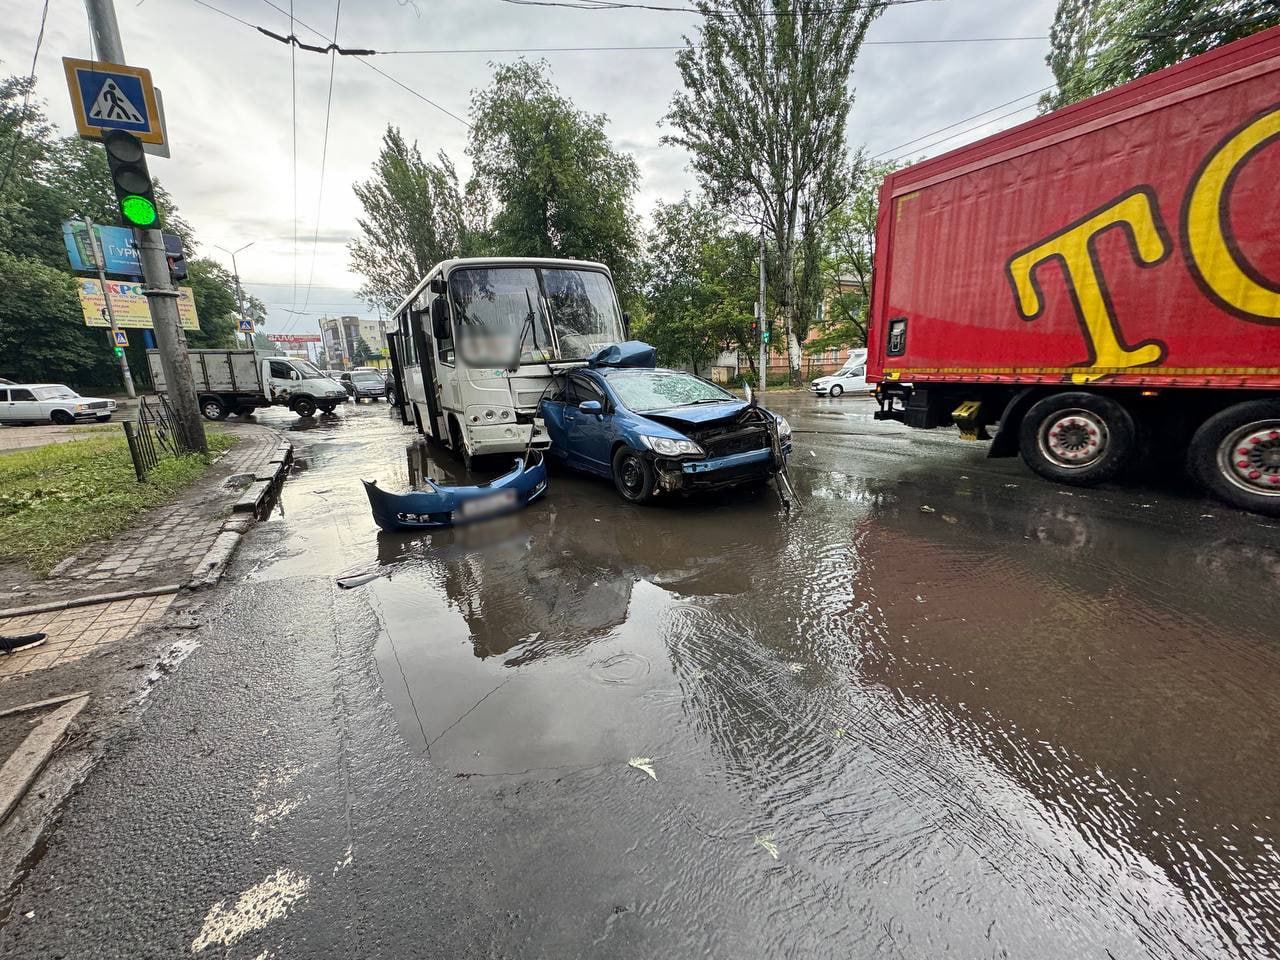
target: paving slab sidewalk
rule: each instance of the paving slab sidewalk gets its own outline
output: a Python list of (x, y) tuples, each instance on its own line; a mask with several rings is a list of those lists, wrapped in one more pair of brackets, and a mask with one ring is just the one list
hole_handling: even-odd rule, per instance
[[(239, 436), (238, 442), (217, 461), (210, 473), (174, 503), (147, 512), (132, 528), (109, 540), (93, 544), (56, 566), (47, 579), (30, 582), (18, 592), (0, 596), (0, 634), (17, 635), (42, 631), (48, 635), (45, 644), (0, 658), (0, 680), (81, 658), (104, 645), (121, 640), (165, 613), (178, 589), (209, 572), (202, 569), (211, 551), (222, 559), (227, 531), (244, 531), (252, 517), (232, 513), (255, 478), (280, 469), (281, 432), (259, 424), (227, 424), (225, 428)], [(123, 599), (107, 598), (123, 592), (130, 595)]]

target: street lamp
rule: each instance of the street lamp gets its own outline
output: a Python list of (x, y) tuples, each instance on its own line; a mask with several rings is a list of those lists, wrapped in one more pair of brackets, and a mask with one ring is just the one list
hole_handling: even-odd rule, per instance
[[(241, 320), (245, 319), (242, 290), (236, 260), (236, 255), (254, 244), (257, 241), (251, 241), (233, 251), (214, 244), (215, 248), (229, 255), (232, 260), (238, 313)], [(248, 345), (252, 348), (254, 344), (253, 334), (245, 333)]]

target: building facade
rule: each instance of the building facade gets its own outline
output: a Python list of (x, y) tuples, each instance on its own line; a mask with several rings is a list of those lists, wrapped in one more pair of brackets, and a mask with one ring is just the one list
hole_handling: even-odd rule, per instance
[[(382, 367), (388, 365), (387, 356), (386, 324), (382, 321), (349, 315), (337, 317), (324, 317), (319, 320), (323, 360), (329, 367), (337, 369), (348, 369), (358, 366)], [(369, 357), (361, 358), (361, 343), (368, 347)]]

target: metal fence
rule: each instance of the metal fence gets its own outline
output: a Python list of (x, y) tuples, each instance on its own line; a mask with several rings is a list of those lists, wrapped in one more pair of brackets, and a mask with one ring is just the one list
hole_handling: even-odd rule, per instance
[(173, 427), (174, 417), (166, 399), (162, 395), (149, 399), (145, 396), (140, 398), (137, 418), (133, 421), (124, 421), (122, 425), (129, 447), (138, 482), (145, 482), (150, 471), (156, 467), (164, 456), (176, 456), (180, 452), (177, 438)]

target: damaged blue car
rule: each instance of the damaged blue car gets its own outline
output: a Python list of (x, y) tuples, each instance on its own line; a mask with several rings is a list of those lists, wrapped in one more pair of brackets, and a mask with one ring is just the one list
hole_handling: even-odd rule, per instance
[(653, 349), (639, 344), (623, 344), (598, 352), (587, 367), (567, 374), (558, 393), (540, 403), (540, 413), (551, 439), (550, 454), (571, 467), (612, 479), (619, 494), (629, 502), (642, 503), (661, 495), (763, 483), (783, 469), (791, 450), (791, 425), (782, 417), (733, 395), (710, 382), (684, 372), (653, 367)]

